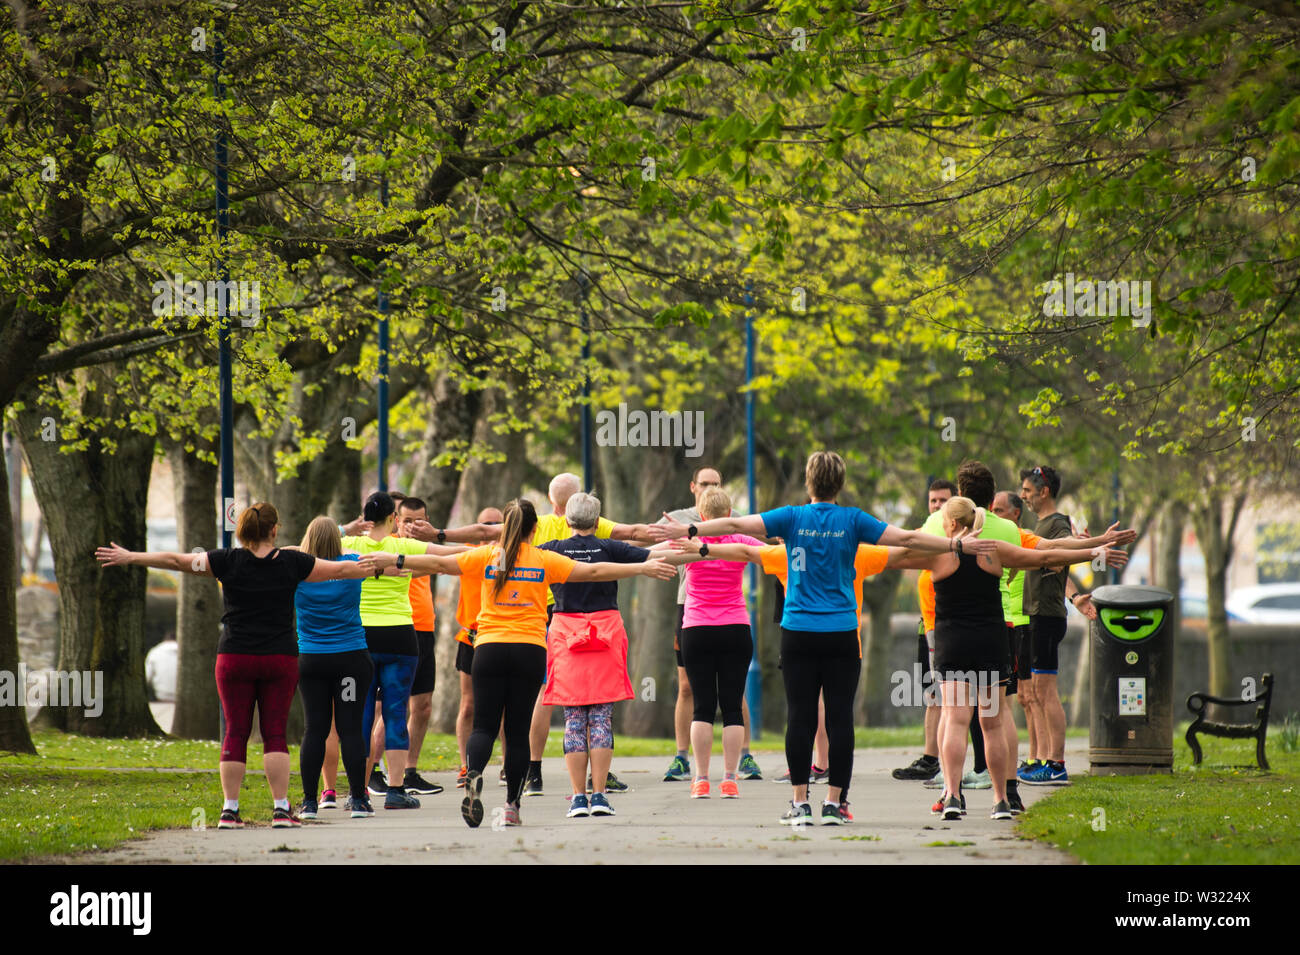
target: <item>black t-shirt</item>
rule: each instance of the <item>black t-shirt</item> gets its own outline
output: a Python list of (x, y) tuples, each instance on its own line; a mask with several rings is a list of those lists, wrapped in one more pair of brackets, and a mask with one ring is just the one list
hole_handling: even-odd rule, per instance
[[(591, 563), (599, 562), (637, 563), (646, 561), (650, 555), (649, 550), (617, 540), (577, 534), (568, 538), (546, 542), (541, 547), (564, 555), (574, 560)], [(617, 609), (617, 580), (600, 582), (553, 584), (551, 588), (555, 598), (555, 613), (586, 613)]]
[(295, 622), (295, 593), (297, 586), (311, 574), (316, 558), (302, 551), (276, 549), (260, 559), (244, 547), (207, 551), (207, 560), (214, 576), (221, 582), (225, 610), (222, 617), (223, 632), (216, 652), (264, 655), (280, 654), (297, 655), (298, 649)]

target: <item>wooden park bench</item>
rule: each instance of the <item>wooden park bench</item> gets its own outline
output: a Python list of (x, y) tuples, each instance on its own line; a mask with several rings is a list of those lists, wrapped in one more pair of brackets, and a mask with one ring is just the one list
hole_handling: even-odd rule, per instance
[[(1260, 690), (1253, 699), (1225, 699), (1198, 692), (1190, 695), (1187, 701), (1188, 709), (1197, 716), (1187, 730), (1186, 740), (1193, 754), (1195, 765), (1202, 762), (1202, 750), (1196, 737), (1198, 733), (1220, 737), (1242, 739), (1254, 738), (1256, 742), (1256, 757), (1259, 767), (1266, 770), (1270, 769), (1265, 752), (1265, 746), (1273, 682), (1272, 674), (1264, 673)], [(1254, 721), (1239, 723), (1216, 722), (1206, 719), (1206, 707), (1208, 703), (1228, 707), (1255, 706)]]

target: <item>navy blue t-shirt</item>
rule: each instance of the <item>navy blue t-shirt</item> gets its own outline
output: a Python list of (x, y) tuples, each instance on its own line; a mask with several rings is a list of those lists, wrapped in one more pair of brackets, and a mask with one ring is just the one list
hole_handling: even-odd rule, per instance
[[(545, 542), (540, 548), (557, 552), (574, 560), (590, 563), (598, 562), (639, 563), (649, 559), (649, 550), (620, 541), (587, 534), (575, 534), (571, 537)], [(555, 613), (587, 613), (617, 609), (617, 581), (553, 584), (551, 588), (555, 598)]]
[(784, 538), (787, 550), (788, 575), (782, 623), (784, 629), (819, 632), (855, 631), (859, 626), (854, 588), (856, 576), (854, 564), (859, 543), (876, 544), (888, 524), (857, 508), (820, 502), (807, 505), (783, 507), (761, 513), (767, 535)]

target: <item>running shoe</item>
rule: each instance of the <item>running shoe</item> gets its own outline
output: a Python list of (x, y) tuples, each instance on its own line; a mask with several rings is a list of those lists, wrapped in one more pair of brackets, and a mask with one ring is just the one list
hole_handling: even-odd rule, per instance
[(1049, 761), (1045, 764), (1047, 768), (1042, 784), (1047, 785), (1060, 786), (1071, 785), (1063, 762), (1055, 762)]
[(990, 818), (996, 820), (1008, 820), (1012, 818), (1013, 814), (1007, 800), (1000, 800), (993, 807)]
[(942, 815), (945, 821), (953, 821), (960, 820), (962, 813), (961, 804), (956, 796), (948, 796), (943, 805)]
[(301, 827), (301, 820), (293, 813), (292, 806), (288, 809), (282, 809), (277, 807), (273, 809), (272, 828), (286, 828)]
[(1022, 773), (1018, 775), (1019, 781), (1025, 784), (1032, 785), (1047, 785), (1051, 774), (1051, 767), (1047, 762), (1043, 761), (1036, 764)]
[(603, 815), (615, 815), (615, 812), (604, 793), (596, 793), (592, 795), (590, 802), (590, 811), (592, 816)]
[(964, 774), (962, 781), (962, 788), (976, 790), (992, 789), (991, 776), (987, 770), (980, 773), (976, 773), (972, 771)]
[[(943, 815), (947, 797), (941, 796), (931, 808), (932, 815)], [(966, 807), (964, 794), (959, 797), (959, 807), (962, 814), (966, 814)]]
[(217, 828), (220, 829), (242, 829), (245, 825), (241, 818), (238, 810), (223, 809), (221, 813)]
[(783, 783), (785, 784), (789, 784), (791, 775), (788, 768), (782, 775), (773, 781), (779, 784)]
[(743, 780), (762, 780), (761, 771), (752, 754), (745, 753), (741, 759), (738, 768), (738, 777)]
[(462, 765), (459, 770), (456, 782), (456, 788), (464, 788), (466, 775), (468, 771), (466, 766)]
[(369, 798), (357, 797), (349, 797), (345, 804), (345, 810), (350, 811), (352, 818), (366, 818), (374, 816), (375, 812)]
[(820, 768), (813, 764), (810, 769), (809, 780), (810, 783), (824, 783), (828, 782), (829, 774), (828, 768)]
[(1017, 779), (1023, 782), (1028, 782), (1031, 776), (1036, 773), (1039, 769), (1044, 764), (1037, 760), (1029, 760), (1022, 763), (1021, 767), (1017, 771)]
[(690, 793), (690, 797), (694, 799), (705, 798), (710, 798), (710, 784), (708, 780), (704, 779), (695, 779), (692, 783)]
[(665, 774), (662, 781), (680, 781), (689, 778), (691, 773), (690, 765), (688, 760), (680, 756), (675, 756), (670, 764), (669, 768)]
[(408, 769), (404, 777), (404, 789), (418, 795), (434, 795), (443, 792), (444, 788), (421, 777), (416, 770)]
[(779, 821), (782, 825), (796, 826), (809, 825), (813, 824), (813, 817), (810, 803), (795, 804), (792, 800), (790, 806)]
[(386, 794), (384, 806), (385, 810), (410, 809), (416, 809), (420, 807), (420, 802), (416, 797), (405, 792), (400, 792), (395, 789), (389, 789)]
[(1025, 811), (1025, 806), (1018, 792), (1010, 792), (1007, 799), (1010, 810), (1013, 814), (1023, 814)]
[(942, 771), (940, 770), (930, 778), (924, 781), (923, 786), (930, 789), (938, 789), (942, 790), (944, 787), (944, 779)]
[(923, 781), (932, 779), (941, 770), (937, 759), (931, 760), (924, 755), (906, 767), (893, 770), (892, 777), (897, 780), (912, 780)]
[(481, 774), (474, 771), (467, 771), (464, 788), (466, 793), (462, 801), (461, 808), (462, 816), (469, 827), (476, 828), (481, 824), (484, 813), (481, 795), (483, 781)]
[(823, 802), (821, 817), (821, 825), (840, 825), (842, 821), (838, 806), (833, 806)]
[(571, 796), (569, 808), (566, 814), (567, 818), (582, 817), (588, 817), (591, 813), (587, 797), (584, 793)]
[(337, 795), (335, 790), (328, 789), (323, 792), (319, 802), (319, 809), (333, 809), (337, 808)]
[(542, 780), (540, 776), (529, 775), (525, 781), (522, 793), (523, 797), (540, 796), (544, 795)]
[(740, 794), (737, 781), (733, 779), (725, 779), (720, 783), (719, 791), (721, 798), (728, 799), (739, 798)]
[(386, 795), (388, 789), (384, 773), (376, 766), (372, 771), (369, 779), (368, 792), (373, 796), (381, 796)]
[[(629, 791), (630, 787), (622, 781), (611, 771), (607, 773), (606, 786), (605, 793), (623, 793)], [(587, 792), (590, 793), (594, 792), (593, 779), (589, 776), (587, 782)]]
[(848, 807), (849, 805), (847, 801), (842, 800), (839, 807), (840, 811), (840, 816), (842, 824), (851, 824), (854, 820), (852, 815)]
[(304, 798), (304, 799), (297, 814), (300, 819), (316, 819), (318, 815), (318, 811), (319, 807), (317, 801), (313, 799)]
[(508, 805), (504, 808), (503, 819), (503, 826), (522, 826), (519, 808)]

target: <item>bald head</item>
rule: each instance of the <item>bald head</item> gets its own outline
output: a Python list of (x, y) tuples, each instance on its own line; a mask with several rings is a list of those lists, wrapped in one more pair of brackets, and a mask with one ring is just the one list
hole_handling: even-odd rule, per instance
[(568, 498), (581, 489), (581, 480), (577, 475), (567, 472), (555, 476), (550, 483), (548, 491), (548, 496), (556, 514), (564, 515)]
[(503, 523), (504, 519), (502, 511), (494, 507), (487, 507), (480, 511), (476, 519), (477, 523), (486, 523), (498, 524)]

